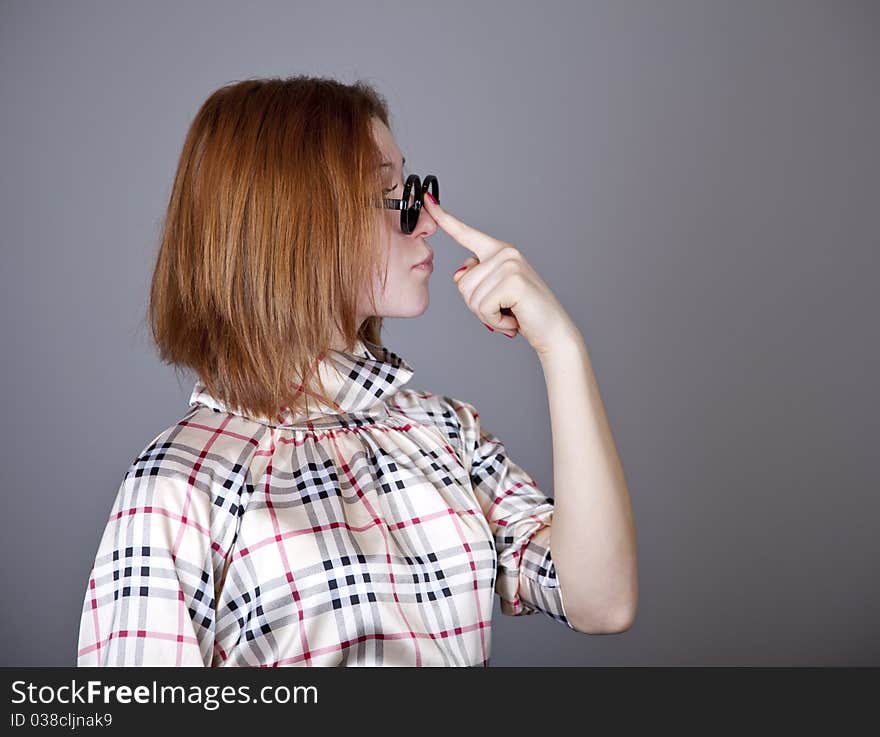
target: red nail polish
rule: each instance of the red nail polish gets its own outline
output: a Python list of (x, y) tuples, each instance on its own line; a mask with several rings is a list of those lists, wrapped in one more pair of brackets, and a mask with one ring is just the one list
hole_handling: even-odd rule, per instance
[(436, 204), (436, 201), (430, 192), (425, 192), (425, 196), (429, 198), (432, 203)]
[(487, 324), (483, 323), (490, 331), (494, 332), (494, 329), (490, 326)]
[(453, 273), (455, 274), (467, 268), (467, 266), (463, 266), (459, 268)]
[(505, 333), (504, 334), (505, 336), (509, 338), (513, 338), (516, 336), (514, 335), (509, 335)]

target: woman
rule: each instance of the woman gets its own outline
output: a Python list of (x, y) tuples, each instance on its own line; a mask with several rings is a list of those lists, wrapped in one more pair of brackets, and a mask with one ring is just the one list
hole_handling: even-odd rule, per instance
[[(621, 632), (631, 625), (637, 598), (635, 541), (628, 495), (583, 341), (559, 303), (517, 250), (460, 222), (406, 176), (405, 160), (390, 131), (387, 102), (370, 86), (302, 76), (286, 79), (250, 80), (223, 87), (209, 97), (190, 126), (176, 174), (152, 281), (149, 319), (162, 360), (198, 374), (187, 413), (148, 444), (131, 464), (118, 492), (89, 577), (79, 633), (78, 665), (280, 666), (295, 665), (489, 665), (493, 592), (507, 615), (543, 612), (579, 633)], [(439, 227), (474, 254), (453, 277), (470, 309), (493, 330), (527, 339), (542, 359), (551, 407), (557, 506), (507, 454), (470, 403), (406, 386), (415, 369), (382, 343), (382, 318), (419, 316), (427, 309), (431, 250), (425, 239)]]

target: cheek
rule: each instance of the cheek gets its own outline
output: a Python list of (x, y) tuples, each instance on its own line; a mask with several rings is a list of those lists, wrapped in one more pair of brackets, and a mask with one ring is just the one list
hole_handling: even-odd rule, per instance
[(411, 253), (412, 249), (410, 244), (402, 237), (392, 235), (388, 255), (389, 269), (394, 273), (405, 269), (409, 264), (412, 257)]
[(386, 251), (387, 259), (387, 280), (383, 290), (382, 285), (378, 283), (377, 288), (387, 304), (389, 300), (393, 302), (408, 295), (413, 286), (419, 279), (413, 279), (416, 275), (412, 272), (411, 267), (414, 257), (412, 244), (400, 237), (396, 238), (392, 237)]

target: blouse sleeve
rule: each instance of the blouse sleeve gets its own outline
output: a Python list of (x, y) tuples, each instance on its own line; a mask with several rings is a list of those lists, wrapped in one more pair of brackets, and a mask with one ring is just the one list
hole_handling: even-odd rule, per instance
[(472, 404), (452, 399), (461, 430), (463, 461), (469, 474), (473, 490), (491, 528), (496, 549), (498, 566), (495, 589), (500, 598), (502, 614), (515, 616), (532, 614), (538, 610), (575, 630), (566, 616), (560, 587), (549, 547), (544, 547), (534, 537), (538, 531), (552, 524), (554, 500), (544, 494), (530, 475), (509, 457), (502, 441), (481, 424), (478, 413)]
[(81, 616), (76, 666), (212, 666), (215, 632), (215, 599), (224, 557), (221, 546), (212, 544), (221, 515), (217, 514), (202, 476), (171, 467), (167, 457), (171, 443), (152, 444), (133, 462), (119, 488), (90, 573)]

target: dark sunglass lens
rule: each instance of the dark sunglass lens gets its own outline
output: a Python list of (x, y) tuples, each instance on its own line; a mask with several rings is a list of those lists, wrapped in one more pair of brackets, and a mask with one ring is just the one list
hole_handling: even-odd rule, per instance
[(439, 187), (439, 183), (435, 175), (428, 175), (423, 182), (423, 191), (427, 193), (428, 191), (433, 196), (435, 201), (438, 203), (440, 202)]
[(407, 224), (404, 232), (411, 233), (416, 227), (418, 222), (420, 210), (413, 208), (407, 210), (405, 215)]
[(421, 182), (419, 177), (412, 173), (407, 179), (405, 184), (403, 196), (406, 201), (406, 208), (402, 213), (402, 226), (405, 233), (411, 233), (415, 228), (418, 222), (421, 203), (418, 197), (421, 190)]

